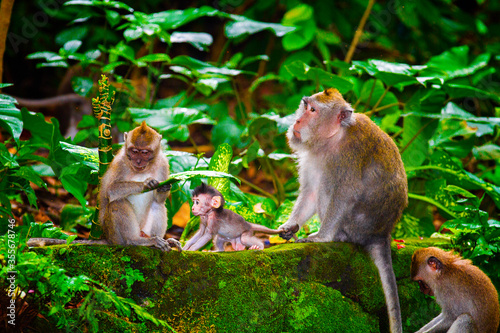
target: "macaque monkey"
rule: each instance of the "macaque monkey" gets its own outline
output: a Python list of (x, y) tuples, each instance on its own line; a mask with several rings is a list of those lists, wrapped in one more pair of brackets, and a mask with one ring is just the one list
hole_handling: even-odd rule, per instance
[[(167, 214), (165, 202), (171, 186), (163, 186), (155, 190), (144, 193), (141, 192), (155, 187), (169, 176), (169, 162), (162, 152), (160, 143), (162, 136), (144, 123), (130, 132), (124, 134), (125, 143), (114, 158), (102, 179), (99, 197), (100, 206), (99, 219), (105, 235), (106, 241), (78, 241), (74, 243), (95, 244), (104, 244), (153, 246), (168, 252), (172, 245), (182, 251), (180, 243), (174, 239), (163, 240), (167, 227)], [(32, 239), (28, 242), (28, 246), (36, 246), (36, 241), (42, 241), (47, 243), (47, 239)], [(58, 245), (66, 242), (59, 240)]]
[(317, 213), (321, 222), (320, 230), (299, 242), (327, 242), (336, 241), (356, 243), (364, 247), (370, 255), (379, 271), (387, 305), (391, 332), (400, 333), (402, 329), (399, 301), (395, 276), (393, 271), (390, 247), (391, 231), (401, 216), (403, 210), (407, 205), (407, 180), (403, 164), (397, 147), (391, 138), (363, 114), (356, 114), (337, 89), (330, 88), (309, 97), (303, 98), (296, 113), (296, 121), (289, 129), (287, 135), (290, 147), (298, 156), (298, 168), (300, 188), (299, 195), (288, 221), (279, 228), (282, 232), (281, 236), (285, 239), (291, 238), (295, 230)]
[(430, 247), (417, 250), (412, 256), (411, 271), (411, 278), (419, 283), (422, 292), (435, 297), (442, 310), (440, 314), (416, 333), (433, 332), (496, 333), (499, 326), (500, 316), (498, 293), (488, 276), (470, 262), (451, 252), (447, 252), (435, 247)]
[(225, 201), (221, 193), (213, 187), (203, 184), (193, 191), (193, 200), (192, 213), (196, 216), (200, 216), (201, 220), (199, 230), (184, 246), (184, 250), (195, 251), (201, 248), (211, 240), (213, 241), (216, 251), (224, 251), (224, 242), (230, 242), (233, 248), (237, 251), (243, 250), (247, 247), (252, 250), (257, 249), (264, 250), (264, 243), (258, 238), (253, 235), (254, 232), (260, 232), (268, 234), (277, 234), (282, 231), (272, 229), (245, 221), (243, 217), (232, 211), (224, 208)]

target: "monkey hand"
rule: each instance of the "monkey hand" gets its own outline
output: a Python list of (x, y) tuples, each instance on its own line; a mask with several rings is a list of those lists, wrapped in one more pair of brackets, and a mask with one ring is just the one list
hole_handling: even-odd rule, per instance
[(282, 231), (279, 234), (280, 237), (286, 240), (290, 240), (293, 236), (295, 239), (294, 235), (300, 228), (298, 224), (294, 224), (290, 226), (282, 225), (278, 230)]
[(143, 184), (143, 190), (148, 190), (153, 189), (158, 186), (159, 183), (160, 182), (155, 179), (150, 177), (145, 180)]
[(182, 246), (180, 242), (173, 238), (168, 238), (167, 241), (171, 248), (177, 248), (179, 252), (182, 252)]
[(170, 191), (171, 187), (171, 184), (166, 184), (164, 185), (163, 185), (157, 188), (157, 191), (160, 192), (166, 192)]

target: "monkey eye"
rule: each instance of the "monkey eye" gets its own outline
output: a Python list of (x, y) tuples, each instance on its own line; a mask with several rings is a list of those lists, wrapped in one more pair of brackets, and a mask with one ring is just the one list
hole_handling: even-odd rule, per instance
[(141, 150), (141, 153), (144, 155), (148, 154), (150, 152), (147, 150)]
[(138, 149), (132, 149), (132, 153), (136, 154), (140, 152), (139, 151)]
[(316, 111), (314, 107), (311, 107), (310, 111), (311, 109), (311, 112), (315, 112)]

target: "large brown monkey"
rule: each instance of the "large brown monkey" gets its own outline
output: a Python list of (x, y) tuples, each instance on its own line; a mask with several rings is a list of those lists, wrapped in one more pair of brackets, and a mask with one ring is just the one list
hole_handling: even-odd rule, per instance
[(193, 191), (193, 202), (192, 211), (194, 216), (200, 216), (201, 221), (199, 231), (184, 245), (184, 250), (195, 251), (201, 248), (212, 239), (217, 251), (224, 251), (224, 242), (230, 242), (235, 250), (243, 250), (247, 247), (252, 250), (257, 249), (264, 250), (264, 243), (258, 238), (253, 235), (254, 232), (260, 232), (268, 234), (277, 234), (281, 232), (280, 230), (275, 230), (245, 221), (243, 217), (232, 211), (224, 208), (225, 201), (221, 193), (213, 187), (203, 184)]
[(392, 266), (390, 247), (390, 234), (395, 224), (400, 218), (407, 203), (407, 182), (404, 167), (398, 150), (392, 139), (363, 114), (355, 114), (349, 103), (345, 101), (338, 90), (331, 88), (309, 97), (304, 97), (297, 111), (297, 119), (287, 133), (289, 144), (298, 156), (298, 167), (300, 187), (299, 195), (289, 220), (281, 226), (283, 238), (288, 239), (294, 234), (292, 228), (300, 227), (317, 212), (322, 224), (319, 231), (300, 241), (311, 242), (322, 242), (339, 241), (360, 244), (368, 251), (379, 271), (388, 309), (391, 332), (396, 333), (402, 332), (400, 309), (396, 282)]
[(499, 327), (500, 315), (498, 293), (488, 276), (468, 260), (463, 259), (459, 256), (434, 247), (416, 250), (412, 257), (411, 272), (411, 278), (419, 283), (422, 292), (435, 297), (442, 310), (441, 314), (420, 329), (417, 333), (432, 332), (495, 333)]
[[(124, 135), (125, 143), (114, 158), (102, 179), (99, 196), (100, 208), (99, 219), (106, 237), (106, 241), (78, 241), (74, 243), (93, 244), (106, 244), (154, 246), (164, 251), (169, 251), (172, 245), (182, 251), (180, 243), (174, 239), (163, 240), (167, 227), (167, 215), (165, 203), (170, 187), (166, 186), (144, 193), (142, 191), (156, 187), (160, 181), (167, 180), (169, 173), (169, 166), (167, 158), (162, 154), (160, 141), (162, 137), (144, 122), (138, 127)], [(65, 242), (58, 239), (57, 242), (34, 238), (28, 241), (28, 246), (35, 246), (43, 244), (60, 244)]]

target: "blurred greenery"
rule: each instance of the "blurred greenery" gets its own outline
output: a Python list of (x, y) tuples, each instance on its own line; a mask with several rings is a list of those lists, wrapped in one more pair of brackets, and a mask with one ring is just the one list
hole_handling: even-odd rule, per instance
[[(285, 133), (293, 121), (293, 113), (302, 97), (329, 87), (336, 87), (358, 112), (367, 114), (395, 140), (403, 159), (409, 182), (409, 205), (394, 232), (394, 238), (437, 236), (450, 238), (457, 249), (485, 270), (496, 284), (500, 286), (500, 174), (497, 168), (500, 160), (500, 78), (499, 3), (494, 1), (380, 1), (374, 5), (351, 63), (343, 62), (368, 1), (300, 1), (294, 0), (216, 1), (207, 6), (204, 1), (173, 2), (72, 0), (48, 6), (40, 0), (33, 7), (24, 2), (16, 2), (13, 15), (27, 19), (12, 21), (7, 46), (5, 76), (15, 86), (1, 85), (4, 95), (0, 95), (0, 125), (3, 130), (0, 145), (0, 235), (7, 231), (4, 222), (13, 217), (21, 223), (34, 221), (40, 201), (36, 194), (55, 187), (46, 179), (55, 177), (76, 200), (66, 203), (60, 217), (60, 226), (69, 232), (87, 226), (95, 204), (97, 177), (97, 121), (88, 115), (83, 116), (72, 136), (67, 136), (68, 128), (59, 126), (75, 109), (48, 120), (41, 114), (18, 108), (12, 95), (32, 92), (31, 99), (69, 91), (86, 98), (98, 95), (97, 82), (103, 72), (110, 78), (116, 97), (111, 120), (118, 137), (144, 120), (164, 136), (172, 173), (209, 169), (229, 172), (243, 182), (239, 188), (232, 182), (225, 192), (228, 205), (252, 222), (274, 227), (286, 222), (299, 189), (294, 160), (287, 145)], [(173, 185), (171, 198), (168, 202), (169, 226), (199, 180), (193, 179)], [(232, 152), (230, 162), (225, 170), (209, 168), (221, 161), (209, 157), (222, 145)], [(318, 219), (314, 217), (305, 232), (318, 230)], [(35, 20), (37, 14), (46, 18), (43, 24)], [(13, 205), (30, 208), (12, 210)]]

